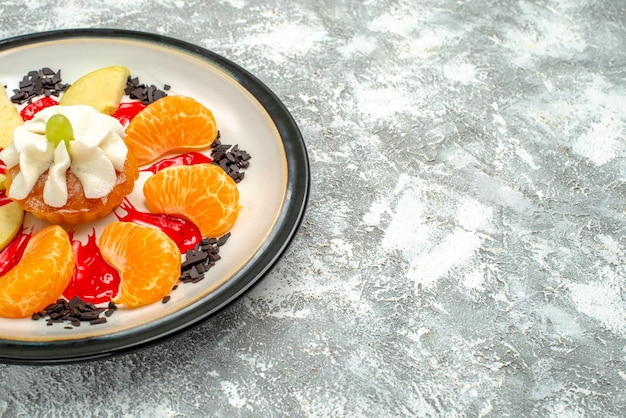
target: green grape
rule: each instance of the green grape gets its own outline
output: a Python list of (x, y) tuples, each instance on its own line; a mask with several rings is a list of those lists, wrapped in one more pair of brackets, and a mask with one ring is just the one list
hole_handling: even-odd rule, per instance
[(55, 114), (49, 118), (46, 124), (45, 131), (46, 136), (49, 142), (53, 144), (55, 148), (59, 145), (61, 141), (65, 142), (66, 148), (69, 144), (69, 141), (74, 140), (74, 135), (72, 126), (68, 118), (61, 114)]

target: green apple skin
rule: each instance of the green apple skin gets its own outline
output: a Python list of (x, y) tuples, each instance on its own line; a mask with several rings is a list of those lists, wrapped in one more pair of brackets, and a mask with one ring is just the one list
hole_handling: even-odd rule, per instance
[(125, 89), (130, 71), (126, 66), (112, 66), (99, 69), (91, 72), (85, 75), (72, 84), (64, 93), (58, 105), (88, 105), (93, 107), (102, 113), (112, 115), (118, 108)]

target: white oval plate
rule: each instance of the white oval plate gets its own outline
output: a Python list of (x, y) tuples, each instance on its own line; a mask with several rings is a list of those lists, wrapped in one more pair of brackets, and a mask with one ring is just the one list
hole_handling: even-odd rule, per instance
[[(241, 67), (210, 51), (179, 40), (148, 33), (111, 29), (79, 29), (38, 33), (0, 41), (0, 82), (7, 86), (9, 94), (27, 72), (45, 67), (61, 70), (64, 83), (71, 83), (92, 70), (113, 65), (125, 65), (143, 84), (153, 84), (160, 88), (166, 84), (171, 86), (169, 93), (191, 96), (213, 110), (223, 144), (237, 144), (252, 155), (251, 164), (239, 186), (242, 209), (228, 242), (220, 250), (221, 258), (200, 283), (180, 283), (168, 303), (157, 303), (137, 309), (120, 309), (111, 316), (106, 324), (94, 325), (86, 324), (67, 330), (62, 323), (47, 326), (44, 320), (0, 318), (0, 361), (15, 363), (64, 363), (101, 358), (138, 349), (173, 336), (200, 323), (241, 296), (269, 270), (282, 255), (299, 227), (307, 204), (310, 179), (309, 163), (304, 142), (296, 123), (279, 99), (261, 82)], [(94, 226), (97, 231), (117, 218), (112, 214), (97, 223), (77, 226), (75, 236), (84, 242)], [(144, 210), (142, 184), (150, 173), (142, 173), (129, 199), (139, 210)], [(28, 215), (25, 226), (36, 222)]]

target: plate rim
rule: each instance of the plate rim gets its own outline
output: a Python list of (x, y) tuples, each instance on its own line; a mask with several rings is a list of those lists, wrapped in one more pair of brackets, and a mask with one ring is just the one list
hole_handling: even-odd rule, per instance
[(168, 340), (200, 325), (236, 301), (267, 275), (283, 255), (295, 237), (302, 223), (309, 199), (311, 178), (308, 154), (302, 134), (294, 118), (279, 97), (258, 78), (236, 63), (208, 49), (180, 39), (155, 33), (113, 28), (80, 28), (45, 31), (26, 34), (0, 40), (0, 52), (36, 43), (78, 38), (109, 39), (124, 39), (155, 44), (176, 49), (217, 66), (224, 71), (256, 100), (267, 113), (279, 134), (286, 155), (287, 169), (286, 195), (275, 224), (269, 234), (273, 244), (263, 248), (243, 267), (246, 271), (239, 280), (230, 280), (220, 287), (220, 294), (211, 304), (197, 303), (159, 321), (150, 321), (136, 328), (116, 333), (82, 339), (67, 339), (55, 341), (24, 341), (0, 339), (0, 362), (11, 364), (63, 364), (96, 360), (133, 352)]

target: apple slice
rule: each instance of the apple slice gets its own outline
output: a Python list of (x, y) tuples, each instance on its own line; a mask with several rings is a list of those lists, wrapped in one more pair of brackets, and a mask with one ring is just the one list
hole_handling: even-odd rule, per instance
[(16, 127), (21, 125), (23, 121), (17, 109), (10, 100), (4, 87), (0, 86), (2, 91), (0, 93), (0, 148), (3, 149), (9, 146), (13, 139), (13, 133)]
[(0, 191), (5, 189), (5, 187), (6, 175), (2, 174), (0, 174)]
[(17, 202), (11, 202), (0, 207), (0, 250), (4, 249), (13, 239), (17, 234), (21, 228), (24, 216), (24, 212)]
[(59, 103), (61, 105), (77, 105), (82, 104), (92, 106), (102, 113), (112, 115), (118, 108), (125, 89), (130, 71), (126, 66), (112, 66), (99, 69), (91, 72), (85, 75), (72, 84), (64, 93)]

